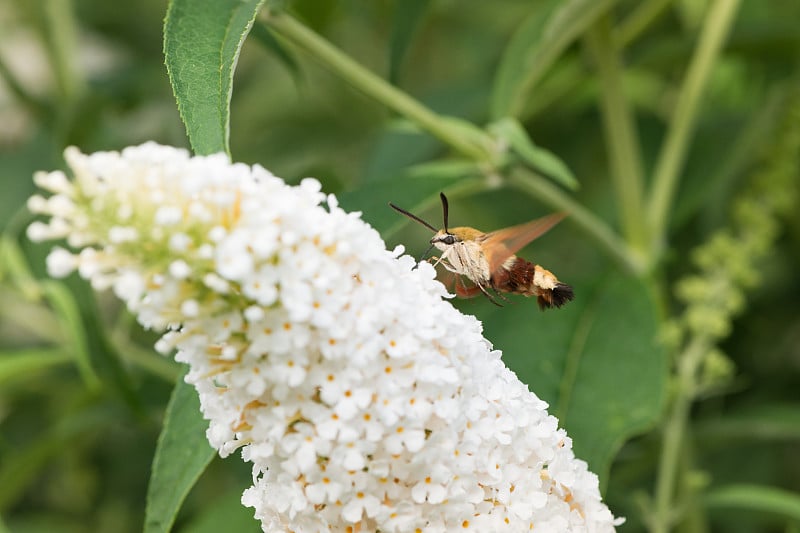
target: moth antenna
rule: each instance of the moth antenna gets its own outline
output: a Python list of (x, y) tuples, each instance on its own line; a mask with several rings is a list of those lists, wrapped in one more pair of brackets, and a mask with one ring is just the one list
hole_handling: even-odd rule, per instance
[(389, 206), (400, 213), (409, 218), (423, 225), (435, 233), (439, 231), (428, 223), (417, 216), (397, 206), (390, 202), (389, 201)]
[(444, 229), (445, 233), (448, 233), (448, 220), (449, 210), (448, 201), (444, 193), (440, 192), (440, 197), (442, 204), (443, 209), (443, 213)]

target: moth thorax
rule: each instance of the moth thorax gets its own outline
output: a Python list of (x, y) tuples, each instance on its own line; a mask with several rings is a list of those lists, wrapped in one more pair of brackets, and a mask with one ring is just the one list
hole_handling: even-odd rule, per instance
[(457, 237), (458, 240), (463, 241), (470, 241), (475, 240), (484, 234), (484, 233), (476, 229), (469, 227), (458, 227), (449, 229), (450, 233)]

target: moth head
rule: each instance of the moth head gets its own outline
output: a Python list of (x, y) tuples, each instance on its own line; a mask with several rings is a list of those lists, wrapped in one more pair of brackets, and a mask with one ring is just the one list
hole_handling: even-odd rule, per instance
[(430, 243), (438, 248), (438, 249), (443, 251), (461, 240), (458, 236), (444, 229), (437, 232), (431, 239)]
[(437, 230), (430, 224), (419, 217), (391, 203), (388, 204), (394, 209), (405, 216), (417, 222), (435, 232), (434, 237), (430, 240), (431, 246), (435, 246), (440, 250), (444, 251), (462, 239), (453, 231), (448, 231), (448, 225), (449, 207), (447, 197), (442, 193), (440, 193), (440, 199), (442, 204), (443, 218), (444, 225), (443, 229)]

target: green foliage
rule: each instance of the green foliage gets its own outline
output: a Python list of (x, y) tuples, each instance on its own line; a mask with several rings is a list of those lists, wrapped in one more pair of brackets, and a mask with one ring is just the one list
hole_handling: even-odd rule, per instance
[(242, 46), (263, 0), (252, 0), (245, 2), (234, 0), (204, 3), (177, 0), (170, 2), (164, 25), (164, 52), (167, 69), (181, 115), (194, 151), (198, 154), (209, 154), (222, 151), (229, 152), (229, 108), (233, 85), (234, 70)]
[[(800, 520), (798, 443), (797, 292), (800, 119), (798, 6), (792, 3), (589, 0), (477, 3), (455, 7), (447, 2), (341, 3), (179, 0), (116, 4), (93, 0), (16, 2), (0, 34), (0, 115), (9, 126), (0, 138), (4, 193), (0, 199), (0, 334), (0, 523), (12, 531), (148, 531), (258, 528), (237, 501), (250, 476), (237, 460), (213, 463), (191, 389), (176, 383), (178, 366), (152, 352), (153, 336), (140, 330), (116, 303), (78, 282), (45, 280), (43, 250), (22, 238), (33, 170), (57, 168), (62, 147), (76, 142), (84, 150), (117, 149), (149, 139), (175, 145), (189, 143), (196, 153), (229, 152), (235, 160), (260, 163), (291, 182), (312, 174), (350, 210), (358, 210), (394, 245), (420, 255), (430, 234), (387, 208), (390, 201), (440, 225), (439, 191), (451, 198), (451, 223), (493, 230), (561, 209), (570, 218), (520, 255), (543, 265), (576, 288), (576, 300), (562, 309), (540, 313), (529, 299), (515, 298), (501, 309), (479, 299), (456, 303), (485, 322), (486, 335), (525, 382), (550, 405), (574, 440), (575, 450), (600, 474), (611, 509), (629, 517), (622, 531), (757, 531), (789, 529)], [(35, 44), (41, 59), (27, 59), (24, 42)]]
[(600, 16), (612, 7), (617, 0), (570, 0), (565, 2), (551, 0), (534, 6), (531, 14), (522, 24), (510, 41), (496, 75), (492, 96), (491, 115), (496, 119), (511, 116), (518, 117), (525, 114), (526, 100), (530, 99), (534, 88), (553, 64), (578, 37)]
[[(627, 439), (649, 428), (663, 409), (665, 398), (666, 363), (663, 349), (656, 341), (657, 319), (648, 287), (635, 278), (612, 272), (599, 278), (593, 288), (585, 287), (573, 303), (559, 312), (535, 316), (532, 309), (496, 309), (484, 319), (487, 336), (503, 349), (506, 362), (534, 392), (549, 403), (551, 411), (568, 430), (577, 454), (603, 479), (613, 456)], [(624, 301), (626, 306), (618, 306), (618, 301)], [(616, 309), (614, 313), (607, 313), (608, 308)]]
[(575, 177), (563, 161), (547, 150), (535, 145), (519, 122), (510, 118), (505, 118), (489, 125), (487, 129), (500, 140), (508, 144), (516, 156), (523, 162), (531, 167), (534, 171), (538, 171), (564, 186), (573, 190), (578, 188), (578, 183)]
[[(800, 174), (800, 91), (793, 87), (788, 93), (784, 106), (786, 113), (775, 132), (775, 140), (762, 167), (752, 176), (751, 181), (734, 203), (731, 223), (711, 236), (708, 241), (694, 249), (693, 259), (700, 272), (683, 277), (676, 285), (676, 296), (687, 306), (678, 321), (678, 335), (685, 339), (678, 351), (678, 398), (674, 401), (670, 416), (672, 435), (667, 438), (662, 453), (662, 464), (670, 465), (677, 461), (683, 445), (681, 437), (686, 429), (686, 414), (690, 402), (725, 385), (732, 374), (732, 364), (714, 344), (728, 336), (733, 328), (732, 320), (745, 306), (744, 290), (753, 288), (759, 283), (758, 268), (773, 247), (779, 225), (778, 217), (786, 214), (797, 202), (798, 195), (797, 178)], [(732, 490), (722, 487), (711, 493), (725, 495), (714, 501), (730, 505), (746, 500), (745, 494), (752, 495), (752, 508), (764, 507), (774, 511), (783, 510), (789, 518), (798, 512), (789, 503), (793, 498), (777, 497), (774, 490)], [(676, 473), (665, 469), (656, 493), (656, 515), (663, 524), (675, 504), (671, 493), (678, 481)], [(686, 503), (686, 491), (678, 490), (675, 499), (679, 506)]]
[(753, 510), (765, 513), (771, 513), (783, 517), (788, 517), (795, 521), (800, 521), (800, 496), (796, 493), (767, 487), (748, 485), (731, 485), (711, 491), (706, 498), (706, 504), (710, 507), (729, 508)]
[(200, 412), (200, 403), (194, 389), (181, 380), (176, 386), (166, 410), (162, 429), (154, 457), (147, 499), (146, 517), (144, 528), (145, 533), (156, 533), (169, 531), (187, 494), (213, 458), (214, 452), (207, 444), (204, 431), (207, 425)]

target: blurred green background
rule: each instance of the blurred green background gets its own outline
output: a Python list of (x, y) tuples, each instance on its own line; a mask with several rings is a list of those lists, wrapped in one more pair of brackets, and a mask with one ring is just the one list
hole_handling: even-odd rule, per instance
[[(43, 283), (46, 247), (31, 245), (24, 236), (33, 171), (63, 168), (62, 149), (73, 144), (85, 152), (112, 150), (150, 140), (189, 147), (164, 64), (162, 30), (166, 1), (6, 0), (0, 6), (0, 227), (4, 229), (0, 270), (0, 515), (8, 531), (141, 531), (149, 471), (166, 403), (180, 368), (151, 350), (157, 335), (141, 331), (110, 294), (95, 295), (80, 279)], [(486, 334), (523, 381), (545, 400), (575, 439), (575, 449), (600, 475), (605, 497), (615, 514), (629, 517), (621, 532), (647, 529), (670, 409), (677, 392), (671, 363), (679, 360), (681, 342), (672, 335), (685, 309), (674, 283), (697, 270), (689, 257), (716, 232), (731, 225), (734, 201), (756, 186), (770, 187), (770, 167), (797, 164), (800, 154), (771, 152), (788, 129), (795, 135), (800, 124), (785, 122), (799, 101), (800, 2), (743, 1), (705, 84), (668, 221), (668, 242), (655, 263), (635, 276), (625, 270), (585, 231), (567, 219), (523, 253), (575, 287), (577, 300), (564, 309), (540, 313), (533, 302), (516, 297), (501, 310), (482, 298), (455, 303), (484, 321)], [(471, 170), (438, 174), (426, 164), (453, 160), (450, 150), (287, 43), (274, 45), (275, 34), (258, 22), (243, 48), (234, 80), (230, 146), (233, 160), (260, 164), (292, 183), (313, 175), (349, 209), (358, 210), (382, 232), (389, 248), (401, 243), (418, 258), (428, 245), (429, 231), (398, 216), (385, 204), (395, 202), (439, 226), (438, 190), (450, 190), (450, 226), (469, 225), (487, 231), (533, 219), (557, 209), (552, 203)], [(776, 229), (754, 266), (760, 279), (702, 370), (704, 389), (694, 396), (678, 464), (672, 466), (680, 495), (673, 500), (679, 531), (800, 531), (800, 245), (800, 222), (796, 204), (775, 218)], [(466, 119), (482, 128), (490, 120), (501, 66), (509, 64), (509, 45), (525, 21), (545, 4), (521, 0), (475, 1), (431, 0), (362, 2), (301, 0), (288, 3), (293, 14), (356, 61), (440, 114)], [(688, 67), (715, 1), (607, 1), (612, 36), (620, 41), (623, 89), (634, 115), (645, 188), (659, 158)], [(590, 44), (581, 35), (561, 52), (516, 115), (534, 141), (566, 162), (581, 189), (564, 192), (615, 229), (622, 218), (614, 187), (602, 106), (604, 92)], [(250, 510), (239, 507), (240, 492), (251, 483), (249, 467), (235, 457), (214, 461), (193, 490), (177, 519), (177, 531), (258, 531)], [(796, 199), (800, 176), (795, 173), (786, 186), (786, 198)]]

